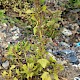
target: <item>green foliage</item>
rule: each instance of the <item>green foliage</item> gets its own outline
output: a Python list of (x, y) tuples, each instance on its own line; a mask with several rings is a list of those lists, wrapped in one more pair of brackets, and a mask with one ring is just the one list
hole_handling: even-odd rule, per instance
[[(35, 5), (38, 7), (36, 9), (35, 6), (33, 10), (33, 8), (29, 10), (28, 11), (29, 14), (27, 15), (30, 16), (31, 21), (30, 19), (32, 25), (34, 28), (33, 29), (34, 34), (35, 34), (39, 33), (37, 31), (41, 32), (40, 31), (41, 28), (41, 30), (42, 35), (45, 35), (49, 37), (55, 38), (60, 31), (60, 30), (57, 29), (61, 26), (58, 24), (58, 20), (59, 21), (63, 20), (59, 17), (61, 17), (61, 11), (57, 10), (56, 11), (52, 11), (46, 8), (48, 7), (45, 5), (42, 6), (38, 4), (40, 6)], [(40, 36), (39, 34), (38, 36)], [(35, 2), (35, 4), (36, 4), (36, 3)], [(34, 22), (33, 23), (33, 21), (34, 21)], [(34, 27), (34, 26), (35, 26), (36, 27)]]
[[(19, 26), (22, 26), (23, 25), (23, 22), (25, 22), (26, 19), (28, 19), (29, 17), (27, 17), (26, 12), (29, 7), (29, 5), (26, 0), (23, 1), (22, 0), (15, 0), (13, 1), (13, 0), (0, 0), (0, 6), (2, 6), (6, 13), (6, 16), (7, 16), (11, 19), (13, 18), (14, 23), (16, 23), (17, 20), (17, 24), (19, 24)], [(17, 19), (17, 18), (20, 18), (20, 19)], [(24, 21), (21, 21), (21, 20), (24, 20)], [(10, 22), (12, 24), (11, 22)], [(20, 22), (18, 23), (18, 22)], [(19, 24), (19, 23), (21, 23)], [(8, 19), (9, 20), (9, 19)], [(20, 25), (21, 24), (21, 25)]]
[[(20, 20), (16, 19), (18, 18), (13, 18), (8, 16), (5, 14), (5, 10), (3, 9), (1, 10), (0, 11), (0, 23), (7, 23), (8, 24), (9, 23), (11, 25), (15, 25), (19, 26), (20, 28), (21, 24), (23, 26), (27, 25), (25, 24), (27, 23), (24, 23)], [(19, 23), (20, 25), (18, 25)], [(16, 24), (16, 23), (17, 23), (18, 24)]]
[(40, 2), (42, 5), (45, 1), (46, 0), (40, 0)]
[(4, 15), (5, 11), (6, 10), (0, 10), (0, 22), (5, 23), (7, 23), (7, 20), (5, 20), (6, 16)]
[[(25, 1), (19, 0), (13, 0), (15, 1), (11, 0), (4, 0), (0, 1), (1, 5), (3, 5), (4, 9), (9, 17), (10, 14), (10, 17), (6, 19), (8, 19), (8, 23), (9, 21), (12, 25), (14, 23), (15, 25), (15, 23), (19, 26), (23, 26), (23, 23), (25, 27), (25, 25), (29, 25), (33, 28), (30, 30), (34, 29), (33, 33), (34, 31), (34, 35), (36, 31), (37, 34), (36, 29), (40, 30), (39, 29), (38, 27), (37, 29), (38, 24), (42, 24), (40, 26), (42, 27), (40, 27), (42, 30), (41, 34), (42, 32), (44, 36), (45, 34), (46, 36), (54, 38), (59, 34), (60, 30), (58, 30), (59, 26), (58, 21), (62, 20), (61, 19), (60, 16), (61, 18), (61, 11), (58, 10), (54, 11), (48, 10), (46, 5), (40, 5), (42, 4), (46, 1), (44, 0), (38, 0), (40, 1), (32, 0), (34, 1), (30, 0), (31, 1), (25, 0), (27, 1), (23, 0)], [(35, 6), (34, 5), (31, 9), (30, 4), (30, 3), (33, 3)], [(17, 18), (18, 16), (20, 19), (19, 21)], [(29, 3), (27, 2), (31, 2)], [(35, 29), (34, 27), (35, 25)]]
[[(20, 42), (15, 45), (11, 46), (8, 51), (7, 54), (8, 54), (7, 56), (10, 61), (10, 65), (11, 65), (9, 68), (9, 70), (6, 70), (2, 71), (2, 74), (4, 78), (5, 76), (6, 80), (12, 80), (10, 79), (14, 80), (18, 80), (18, 79), (22, 80), (27, 78), (29, 80), (34, 80), (33, 77), (41, 77), (40, 80), (42, 77), (42, 80), (51, 80), (50, 74), (51, 75), (52, 73), (55, 79), (56, 80), (58, 80), (58, 73), (61, 69), (62, 67), (61, 65), (56, 62), (55, 59), (52, 58), (51, 60), (50, 57), (51, 59), (50, 55), (48, 59), (47, 56), (47, 54), (41, 54), (41, 51), (37, 49), (40, 48), (36, 45), (38, 44), (31, 44), (33, 43), (22, 41), (24, 42)], [(45, 53), (49, 53), (47, 52), (45, 51)], [(59, 68), (60, 66), (61, 66), (61, 68)], [(55, 75), (57, 76), (54, 76)]]
[(49, 10), (46, 5), (40, 5), (46, 0), (35, 0), (33, 1), (34, 7), (32, 8), (29, 7), (27, 2), (20, 0), (16, 0), (18, 1), (14, 0), (14, 1), (7, 0), (2, 2), (2, 3), (8, 5), (8, 8), (7, 6), (3, 6), (7, 9), (5, 10), (9, 10), (10, 7), (13, 11), (18, 13), (18, 16), (22, 18), (23, 17), (28, 20), (29, 25), (31, 25), (33, 29), (34, 37), (32, 40), (34, 43), (33, 45), (31, 42), (25, 41), (20, 42), (15, 45), (10, 46), (7, 52), (8, 55), (7, 56), (10, 62), (10, 65), (9, 70), (6, 70), (2, 71), (2, 75), (7, 79), (5, 80), (21, 80), (25, 79), (30, 80), (34, 80), (34, 77), (37, 80), (37, 78), (44, 80), (52, 80), (51, 75), (53, 75), (53, 78), (56, 80), (58, 80), (58, 75), (59, 71), (63, 69), (62, 65), (58, 64), (56, 60), (49, 55), (47, 54), (49, 54), (45, 49), (45, 44), (47, 44), (47, 39), (45, 38), (43, 38), (43, 36), (54, 37), (54, 35), (58, 32), (54, 32), (56, 28), (59, 28), (58, 20), (59, 22), (61, 19), (60, 17), (61, 11), (58, 10), (54, 11)]
[(41, 77), (42, 79), (43, 80), (51, 80), (51, 78), (48, 72), (44, 72)]
[(69, 0), (69, 4), (68, 7), (75, 8), (80, 8), (80, 0)]
[(43, 68), (45, 68), (49, 62), (47, 59), (40, 59), (39, 58), (38, 63), (40, 63)]

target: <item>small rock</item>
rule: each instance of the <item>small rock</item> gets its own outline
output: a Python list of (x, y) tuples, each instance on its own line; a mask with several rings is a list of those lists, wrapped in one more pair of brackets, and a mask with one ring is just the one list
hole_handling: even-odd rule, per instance
[(19, 37), (20, 36), (15, 35), (13, 36), (12, 37), (13, 40), (17, 40)]
[(80, 70), (80, 64), (79, 62), (78, 67)]
[(79, 64), (79, 61), (76, 55), (76, 52), (75, 52), (71, 50), (62, 50), (58, 51), (53, 51), (53, 54), (57, 55), (64, 56), (65, 59), (70, 60), (68, 61), (74, 64)]
[(77, 44), (76, 42), (76, 47), (80, 47), (80, 42), (78, 42)]
[(4, 23), (0, 25), (0, 31), (2, 32), (6, 32), (8, 28), (7, 24), (5, 23)]
[(51, 53), (52, 53), (52, 50), (50, 49), (46, 50)]
[(17, 29), (16, 26), (12, 27), (10, 30), (11, 32), (16, 30)]
[(2, 63), (2, 56), (0, 54), (0, 66)]
[(70, 47), (70, 45), (64, 42), (62, 42), (58, 43), (62, 46), (66, 47)]
[(6, 34), (1, 32), (0, 33), (0, 41), (4, 40), (5, 37), (6, 39)]
[(74, 80), (80, 80), (80, 78), (79, 77), (75, 77)]
[(78, 65), (74, 64), (75, 65), (71, 65), (73, 66), (71, 67), (78, 68)]
[(66, 55), (69, 54), (74, 54), (75, 56), (76, 52), (72, 50), (66, 49), (67, 50), (62, 50), (60, 51), (66, 54)]
[(65, 28), (64, 28), (62, 32), (65, 36), (69, 36), (72, 35), (72, 32), (69, 30)]
[(3, 63), (2, 64), (2, 65), (6, 70), (9, 66), (9, 61), (8, 60)]
[(31, 26), (29, 25), (27, 26), (25, 27), (27, 28), (31, 28)]
[(7, 27), (7, 24), (5, 23), (1, 24), (5, 27)]
[(2, 47), (6, 49), (8, 47), (8, 43), (7, 42), (3, 42), (1, 47)]
[(18, 27), (14, 26), (14, 27), (10, 29), (10, 32), (16, 33), (20, 33), (20, 31)]

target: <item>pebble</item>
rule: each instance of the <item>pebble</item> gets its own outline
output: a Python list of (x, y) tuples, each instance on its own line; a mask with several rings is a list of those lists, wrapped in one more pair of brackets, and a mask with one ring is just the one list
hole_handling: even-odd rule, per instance
[(7, 27), (7, 24), (5, 23), (1, 24), (5, 27)]
[(14, 26), (14, 27), (10, 29), (10, 32), (15, 33), (20, 33), (20, 31), (18, 27)]
[(19, 38), (19, 36), (15, 36), (17, 35), (11, 37), (13, 38), (11, 39), (15, 40)]
[(80, 42), (78, 42), (77, 44), (76, 42), (76, 47), (80, 47)]
[(79, 64), (79, 61), (76, 55), (76, 52), (71, 50), (61, 50), (59, 51), (58, 49), (57, 51), (53, 51), (53, 54), (57, 55), (64, 56), (65, 59), (69, 60), (69, 62), (75, 64)]
[(80, 69), (80, 62), (78, 65), (79, 71)]
[(65, 28), (64, 27), (62, 33), (66, 36), (71, 36), (72, 34), (73, 33), (69, 30)]
[(58, 43), (62, 46), (66, 47), (70, 47), (70, 45), (64, 42), (62, 42)]
[(51, 53), (52, 53), (52, 50), (50, 49), (46, 50)]
[(0, 66), (2, 63), (2, 56), (0, 54)]
[(0, 47), (6, 49), (8, 47), (9, 43), (7, 42), (1, 42), (0, 45)]
[(6, 70), (9, 66), (9, 61), (8, 60), (3, 63), (2, 64), (2, 65)]
[(5, 37), (6, 39), (6, 34), (1, 32), (0, 33), (0, 41), (1, 43), (4, 39)]
[(79, 77), (75, 77), (74, 80), (80, 80), (80, 78)]
[(74, 54), (75, 56), (76, 52), (72, 50), (66, 49), (67, 50), (62, 50), (60, 51), (66, 54), (66, 55), (69, 54)]
[(73, 66), (71, 67), (78, 68), (78, 65), (74, 64), (75, 65), (71, 65)]

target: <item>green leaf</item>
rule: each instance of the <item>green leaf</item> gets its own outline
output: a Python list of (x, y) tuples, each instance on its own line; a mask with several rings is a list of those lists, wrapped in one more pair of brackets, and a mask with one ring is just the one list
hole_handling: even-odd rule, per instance
[(16, 44), (14, 47), (15, 50), (18, 51), (20, 47), (19, 44)]
[(18, 80), (16, 77), (12, 80)]
[(20, 55), (23, 53), (21, 51), (17, 53)]
[(37, 32), (37, 27), (34, 27), (33, 30), (35, 36)]
[(42, 79), (43, 80), (51, 80), (51, 78), (48, 72), (44, 72), (41, 77)]
[(12, 80), (18, 80), (16, 77)]
[(80, 0), (76, 0), (78, 1), (74, 3), (75, 8), (76, 7), (80, 7)]
[(3, 71), (2, 74), (3, 77), (7, 75), (8, 73), (5, 71)]
[(10, 46), (9, 48), (8, 55), (14, 56), (12, 55), (14, 55), (13, 52), (13, 46)]
[(31, 14), (31, 19), (35, 21), (37, 21), (34, 14)]
[(0, 10), (0, 17), (3, 17), (5, 12), (4, 10)]
[(29, 9), (25, 12), (28, 14), (34, 13), (33, 10)]
[(55, 20), (50, 20), (52, 21), (48, 21), (47, 26), (50, 26), (54, 24), (55, 22)]
[(16, 66), (15, 65), (11, 65), (10, 70), (14, 69)]
[(19, 69), (16, 69), (17, 76), (18, 75), (20, 74)]
[(55, 80), (59, 80), (58, 75), (59, 74), (54, 73), (54, 78)]
[(40, 2), (42, 5), (45, 1), (46, 0), (40, 0)]
[(40, 59), (36, 62), (40, 63), (43, 68), (44, 68), (48, 65), (46, 64), (49, 64), (49, 61), (46, 59)]
[(34, 63), (28, 63), (28, 67), (31, 69), (34, 67)]
[(28, 72), (28, 68), (26, 64), (25, 63), (22, 67), (24, 71), (23, 72), (27, 74)]
[(29, 44), (25, 46), (25, 50), (28, 51), (30, 50), (31, 46), (30, 44)]
[(34, 73), (33, 72), (29, 72), (27, 75), (27, 79), (29, 79), (31, 76), (31, 79)]
[(42, 7), (42, 11), (46, 11), (47, 7), (48, 6), (44, 5)]

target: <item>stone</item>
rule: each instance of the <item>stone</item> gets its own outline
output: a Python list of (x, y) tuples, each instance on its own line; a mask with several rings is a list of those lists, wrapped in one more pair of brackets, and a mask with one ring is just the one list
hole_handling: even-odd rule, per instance
[(77, 69), (78, 67), (78, 65), (74, 64), (74, 65), (71, 66), (75, 68)]
[(72, 50), (66, 49), (67, 50), (62, 50), (60, 51), (66, 54), (66, 55), (69, 54), (74, 54), (75, 56), (76, 52)]
[(25, 27), (27, 28), (33, 28), (29, 25), (27, 26)]
[(0, 54), (0, 66), (2, 63), (2, 56)]
[(10, 29), (10, 32), (16, 33), (20, 33), (20, 31), (18, 27), (14, 26), (14, 27)]
[(6, 38), (6, 34), (1, 32), (0, 33), (0, 41), (1, 41), (5, 40), (3, 39)]
[(8, 46), (9, 45), (8, 42), (3, 42), (1, 47), (5, 48), (5, 50)]
[(79, 71), (80, 69), (80, 62), (78, 65)]
[(16, 35), (12, 36), (13, 41), (14, 40), (16, 40), (20, 37), (17, 35)]
[(77, 44), (76, 42), (76, 47), (80, 47), (80, 42), (78, 42)]
[(66, 36), (71, 36), (72, 34), (73, 33), (69, 30), (65, 28), (64, 27), (62, 33)]
[(7, 27), (7, 24), (5, 23), (1, 24), (5, 27)]
[(52, 50), (50, 49), (46, 50), (51, 53), (52, 53)]
[(74, 80), (80, 80), (80, 78), (79, 77), (75, 77)]
[(53, 54), (57, 55), (64, 56), (65, 59), (69, 60), (69, 62), (75, 64), (79, 64), (79, 61), (76, 55), (76, 52), (71, 50), (67, 50), (69, 49), (65, 50), (61, 50), (53, 51)]
[(76, 52), (72, 50), (62, 50), (61, 52), (65, 53), (66, 54), (65, 58), (69, 60), (71, 63), (75, 64), (79, 64), (79, 61), (76, 55)]
[(3, 68), (7, 69), (9, 66), (9, 61), (8, 60), (3, 63), (2, 64)]
[(70, 45), (65, 42), (60, 42), (59, 44), (62, 46), (66, 47), (70, 47)]

